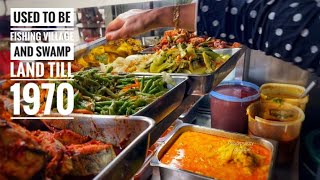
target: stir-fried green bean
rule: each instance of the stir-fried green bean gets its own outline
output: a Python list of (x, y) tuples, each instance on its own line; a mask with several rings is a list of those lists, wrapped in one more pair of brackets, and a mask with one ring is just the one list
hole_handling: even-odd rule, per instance
[(162, 95), (167, 91), (167, 84), (162, 76), (136, 77), (132, 75), (112, 75), (108, 73), (103, 73), (96, 70), (89, 70), (81, 72), (74, 75), (74, 80), (70, 83), (74, 88), (76, 93), (74, 97), (75, 109), (85, 109), (91, 111), (96, 114), (111, 115), (130, 115), (135, 113)]

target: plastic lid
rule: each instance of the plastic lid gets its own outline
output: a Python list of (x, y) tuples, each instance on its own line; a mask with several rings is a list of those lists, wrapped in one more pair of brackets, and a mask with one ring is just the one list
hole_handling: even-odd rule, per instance
[(242, 98), (222, 94), (215, 91), (214, 90), (210, 92), (210, 96), (214, 97), (218, 99), (233, 102), (247, 102), (252, 101), (258, 99), (260, 95), (259, 92), (259, 86), (258, 86), (254, 84), (249, 82), (236, 80), (231, 80), (233, 81), (227, 81), (220, 83), (217, 87), (221, 86), (230, 85), (239, 85), (247, 87), (249, 87), (256, 90), (257, 92), (257, 94), (249, 96)]

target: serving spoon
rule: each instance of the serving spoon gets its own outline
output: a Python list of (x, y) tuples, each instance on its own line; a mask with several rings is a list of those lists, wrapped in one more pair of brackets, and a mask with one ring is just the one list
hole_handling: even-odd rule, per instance
[(309, 94), (309, 93), (314, 87), (317, 83), (317, 80), (313, 80), (307, 87), (305, 91), (304, 90), (304, 94), (303, 92), (299, 97), (299, 98), (303, 98)]

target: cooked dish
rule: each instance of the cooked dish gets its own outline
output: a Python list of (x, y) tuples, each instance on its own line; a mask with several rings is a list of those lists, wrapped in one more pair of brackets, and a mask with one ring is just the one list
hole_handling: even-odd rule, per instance
[[(10, 118), (13, 115), (8, 111), (4, 102), (0, 98), (0, 152), (1, 156), (0, 161), (0, 179), (61, 179), (66, 176), (87, 176), (97, 174), (116, 157), (114, 147), (117, 151), (117, 148), (111, 144), (105, 143), (74, 132), (70, 130), (60, 130), (56, 129), (52, 131), (46, 128), (42, 127), (41, 130), (29, 130), (18, 123), (22, 122), (12, 122)], [(37, 128), (35, 122), (31, 128)], [(30, 123), (25, 121), (24, 125)], [(40, 121), (36, 122), (43, 125)]]
[(195, 47), (209, 47), (212, 49), (233, 48), (237, 48), (241, 46), (239, 43), (230, 43), (223, 41), (222, 40), (204, 36), (197, 36), (193, 33), (186, 31), (188, 30), (182, 29), (177, 29), (173, 30), (170, 30), (165, 32), (163, 37), (160, 41), (155, 47), (156, 50), (160, 50), (160, 49), (164, 50), (169, 49), (177, 45), (178, 44), (191, 44)]
[(271, 152), (267, 149), (257, 144), (253, 143), (238, 141), (217, 136), (196, 132), (183, 132), (161, 159), (162, 163), (184, 170), (212, 178), (223, 179), (243, 179), (248, 180), (267, 179), (268, 177), (269, 166), (271, 162)]
[(78, 134), (69, 130), (62, 130), (54, 132), (36, 130), (38, 131), (30, 131), (17, 124), (12, 122), (8, 122), (0, 126), (0, 152), (3, 156), (0, 161), (0, 176), (5, 178), (30, 179), (36, 177), (39, 179), (44, 179), (48, 178), (53, 179), (60, 179), (67, 175), (74, 176), (85, 176), (97, 174), (109, 163), (116, 157), (112, 144), (108, 144), (94, 140), (89, 137)]
[[(74, 100), (74, 113), (92, 114), (111, 115), (131, 115), (137, 112), (147, 105), (149, 104), (168, 91), (167, 86), (167, 82), (174, 85), (174, 81), (168, 76), (161, 76), (137, 77), (130, 75), (111, 75), (111, 74), (102, 72), (96, 69), (90, 69), (92, 70), (82, 71), (73, 76), (74, 81), (70, 82), (73, 86), (75, 91)], [(53, 102), (53, 108), (56, 109), (56, 102)], [(41, 109), (44, 109), (44, 104)]]
[(141, 51), (142, 50), (142, 46), (140, 41), (135, 39), (130, 38), (128, 39), (122, 39), (114, 41), (108, 41), (105, 45), (101, 45), (94, 48), (87, 54), (75, 60), (74, 64), (78, 64), (85, 68), (88, 67), (92, 67), (99, 66), (100, 63), (105, 64), (111, 63), (112, 62), (118, 57), (126, 57), (129, 55), (135, 54)]
[(154, 54), (140, 55), (134, 55), (126, 57), (120, 57), (106, 66), (109, 68), (113, 68), (112, 72), (143, 72), (158, 73), (162, 72), (175, 73), (200, 74), (212, 73), (228, 60), (230, 57), (229, 55), (219, 54), (214, 52), (213, 49), (216, 49), (232, 47), (240, 47), (240, 44), (235, 43), (233, 44), (229, 44), (223, 41), (207, 37), (199, 37), (182, 29), (177, 30), (167, 31), (159, 44), (155, 47), (156, 51)]
[(144, 55), (135, 55), (129, 56), (125, 58), (117, 58), (114, 62), (107, 65), (107, 68), (113, 68), (112, 72), (143, 72), (158, 73), (162, 72), (175, 73), (200, 74), (212, 73), (217, 69), (231, 57), (228, 55), (220, 54), (213, 52), (210, 48), (206, 47), (195, 47), (191, 44), (178, 44), (178, 45), (167, 50), (161, 50), (154, 54)]

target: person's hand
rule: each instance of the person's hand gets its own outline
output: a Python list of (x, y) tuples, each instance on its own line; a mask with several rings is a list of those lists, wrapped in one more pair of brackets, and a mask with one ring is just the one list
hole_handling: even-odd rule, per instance
[(152, 16), (150, 16), (151, 12), (151, 10), (144, 10), (134, 9), (121, 14), (107, 26), (106, 31), (106, 38), (109, 40), (114, 40), (122, 38), (127, 38), (147, 31), (152, 29)]
[[(121, 14), (107, 26), (106, 31), (106, 38), (109, 40), (114, 40), (122, 38), (126, 38), (146, 32), (157, 28), (164, 27), (172, 27), (176, 24), (173, 23), (173, 15), (175, 6), (169, 6), (160, 8), (147, 10), (139, 10), (135, 9)], [(195, 2), (190, 4), (182, 5), (180, 7), (180, 15), (178, 20), (179, 24), (178, 28), (183, 28), (189, 31), (194, 31), (195, 29), (194, 24), (195, 26), (195, 10), (196, 6)]]

